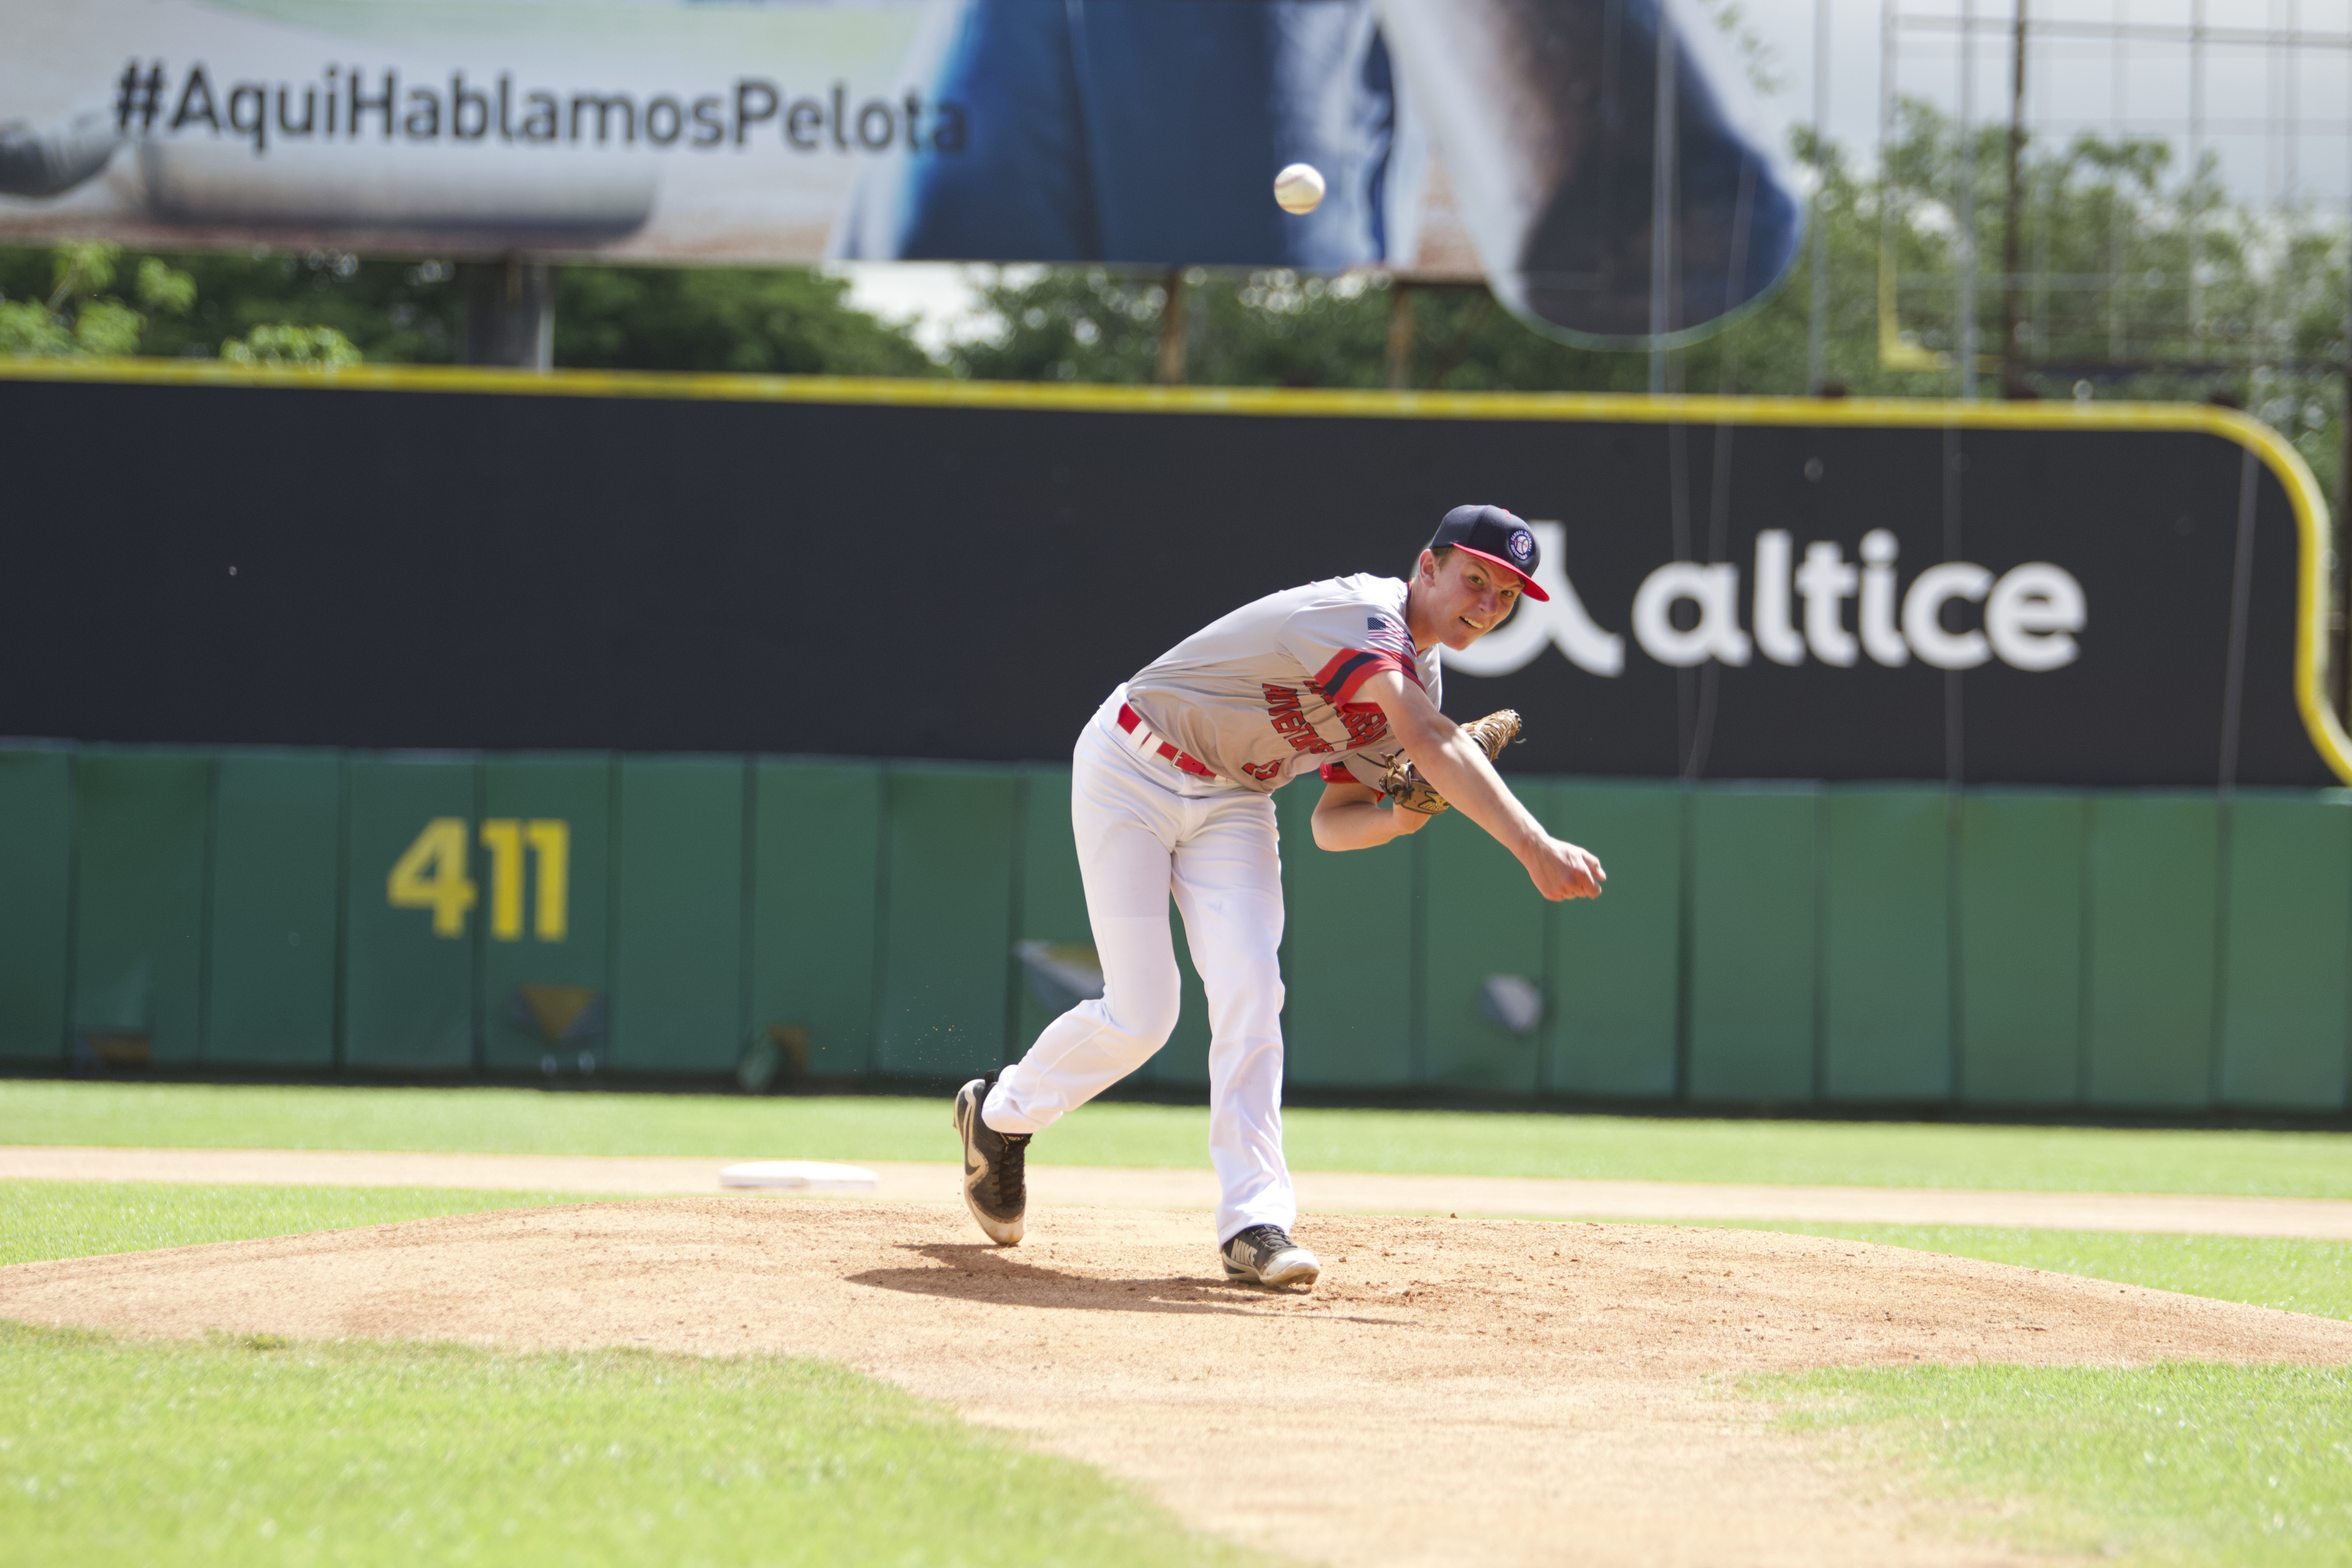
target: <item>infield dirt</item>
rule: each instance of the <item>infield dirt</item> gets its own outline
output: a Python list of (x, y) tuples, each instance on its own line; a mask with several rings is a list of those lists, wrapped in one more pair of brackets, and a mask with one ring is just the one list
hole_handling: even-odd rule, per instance
[(689, 1353), (775, 1352), (833, 1358), (1143, 1484), (1191, 1523), (1292, 1557), (1338, 1563), (1970, 1563), (2020, 1561), (1996, 1547), (1961, 1542), (1899, 1493), (1722, 1387), (1727, 1375), (1838, 1364), (1944, 1363), (2352, 1362), (2352, 1324), (1857, 1242), (1769, 1233), (1640, 1226), (1343, 1217), (1300, 1226), (1328, 1267), (1313, 1294), (1274, 1295), (1223, 1282), (1202, 1215), (1097, 1209), (1041, 1213), (1018, 1250), (981, 1244), (960, 1206), (713, 1197), (493, 1212), (357, 1230), (0, 1268), (0, 1317), (166, 1335), (260, 1331), (297, 1336), (445, 1339), (524, 1347), (634, 1346)]

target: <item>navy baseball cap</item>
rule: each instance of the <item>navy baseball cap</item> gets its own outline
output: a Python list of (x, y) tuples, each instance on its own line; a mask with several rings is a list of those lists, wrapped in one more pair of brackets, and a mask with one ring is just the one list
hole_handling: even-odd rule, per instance
[(1533, 580), (1541, 557), (1538, 542), (1528, 523), (1507, 510), (1494, 505), (1465, 505), (1454, 508), (1445, 515), (1427, 545), (1432, 550), (1451, 546), (1507, 570), (1519, 578), (1526, 597), (1548, 603), (1550, 595)]

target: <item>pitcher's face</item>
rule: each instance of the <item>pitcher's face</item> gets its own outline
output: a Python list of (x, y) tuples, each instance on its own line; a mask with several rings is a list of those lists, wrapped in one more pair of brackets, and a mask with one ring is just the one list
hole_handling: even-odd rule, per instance
[(1515, 574), (1475, 555), (1454, 550), (1440, 563), (1433, 552), (1424, 551), (1414, 588), (1427, 622), (1444, 646), (1458, 652), (1503, 623), (1522, 594), (1521, 581)]

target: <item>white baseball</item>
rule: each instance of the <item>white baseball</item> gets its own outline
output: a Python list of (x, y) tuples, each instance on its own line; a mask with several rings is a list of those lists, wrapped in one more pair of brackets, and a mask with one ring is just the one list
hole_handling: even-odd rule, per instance
[(1287, 165), (1275, 177), (1274, 193), (1277, 205), (1290, 214), (1302, 215), (1312, 212), (1319, 204), (1326, 191), (1325, 179), (1314, 166), (1303, 163)]

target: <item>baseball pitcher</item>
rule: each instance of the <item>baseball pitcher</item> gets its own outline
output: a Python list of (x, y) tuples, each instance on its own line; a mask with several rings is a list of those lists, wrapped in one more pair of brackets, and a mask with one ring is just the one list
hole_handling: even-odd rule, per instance
[(1593, 855), (1551, 837), (1503, 784), (1491, 762), (1519, 723), (1509, 711), (1459, 727), (1440, 712), (1440, 648), (1462, 649), (1503, 622), (1520, 595), (1549, 597), (1533, 580), (1540, 547), (1528, 526), (1501, 507), (1470, 505), (1447, 512), (1407, 581), (1363, 574), (1318, 582), (1258, 599), (1202, 629), (1112, 690), (1074, 750), (1071, 821), (1105, 991), (1049, 1023), (1019, 1062), (962, 1086), (954, 1101), (968, 1205), (983, 1231), (999, 1245), (1017, 1245), (1024, 1230), (1024, 1153), (1032, 1137), (1140, 1066), (1167, 1041), (1178, 1018), (1180, 982), (1166, 910), (1172, 894), (1206, 994), (1211, 1022), (1211, 1154), (1222, 1186), (1216, 1233), (1228, 1278), (1271, 1287), (1313, 1284), (1320, 1263), (1289, 1237), (1297, 1205), (1281, 1143), (1283, 900), (1273, 791), (1309, 771), (1326, 782), (1311, 822), (1318, 847), (1337, 851), (1372, 847), (1415, 830), (1452, 805), (1515, 854), (1547, 900), (1597, 897), (1606, 878)]

